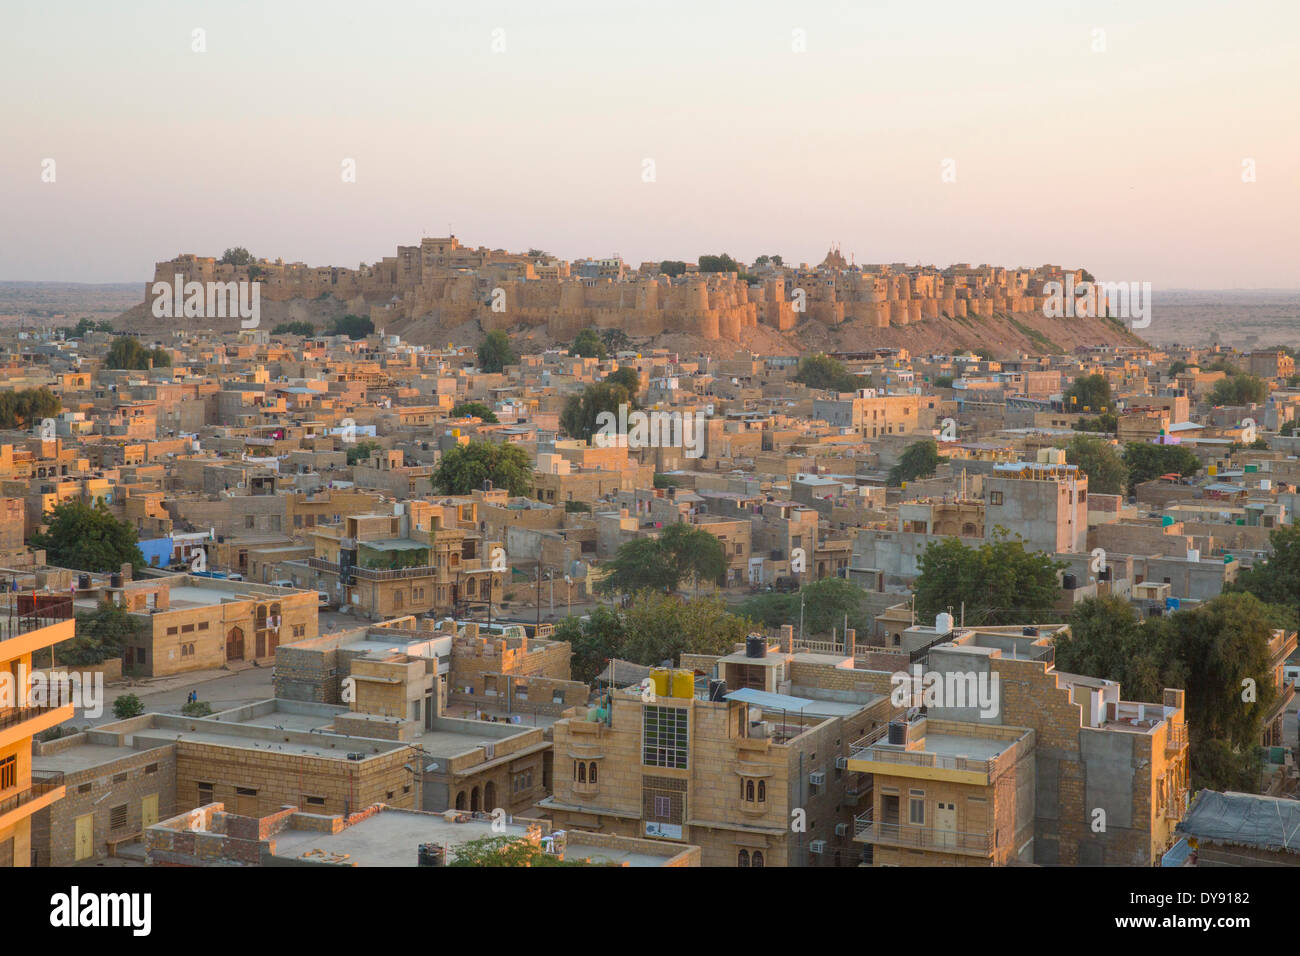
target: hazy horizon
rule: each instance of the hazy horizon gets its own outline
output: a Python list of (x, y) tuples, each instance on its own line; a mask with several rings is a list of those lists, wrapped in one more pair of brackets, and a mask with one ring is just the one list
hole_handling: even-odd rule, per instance
[[(58, 4), (20, 0), (0, 11), (0, 76), (10, 93), (1, 104), (0, 205), (10, 226), (0, 234), (0, 275), (11, 281), (110, 283), (149, 280), (155, 261), (244, 245), (256, 256), (340, 267), (371, 263), (427, 236), (456, 234), (465, 244), (522, 251), (537, 246), (565, 259), (621, 254), (629, 263), (725, 252), (743, 260), (778, 253), (791, 263), (820, 261), (833, 242), (858, 262), (1085, 267), (1102, 279), (1190, 291), (1299, 289), (1300, 133), (1290, 121), (1300, 58), (1300, 4), (1253, 0), (1233, 5), (1155, 0), (1140, 10), (1114, 0), (1087, 5), (1010, 0), (989, 7), (956, 3), (795, 4), (760, 0), (704, 8), (677, 0), (609, 5), (577, 0), (556, 9), (507, 0), (477, 4), (229, 2), (220, 6), (152, 0), (121, 8), (78, 0)], [(355, 182), (343, 182), (344, 161), (355, 161)], [(56, 180), (41, 181), (51, 158)], [(1257, 181), (1242, 181), (1249, 160)]]

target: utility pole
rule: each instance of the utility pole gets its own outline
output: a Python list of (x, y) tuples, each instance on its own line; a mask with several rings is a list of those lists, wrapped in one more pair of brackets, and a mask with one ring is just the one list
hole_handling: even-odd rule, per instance
[(540, 557), (536, 569), (535, 588), (536, 586), (536, 615), (535, 630), (534, 637), (540, 628), (540, 586), (541, 574)]

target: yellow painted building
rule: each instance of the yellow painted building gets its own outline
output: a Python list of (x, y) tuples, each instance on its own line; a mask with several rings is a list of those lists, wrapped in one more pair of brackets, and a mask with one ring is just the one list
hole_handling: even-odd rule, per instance
[(0, 867), (30, 865), (32, 856), (31, 839), (31, 817), (64, 796), (64, 787), (56, 780), (34, 781), (32, 775), (32, 742), (35, 735), (73, 717), (74, 704), (27, 706), (26, 675), (31, 673), (33, 653), (74, 637), (75, 623), (71, 617), (71, 608), (46, 608), (39, 614), (19, 613), (18, 601), (12, 599), (0, 608), (0, 672), (6, 683), (0, 696)]

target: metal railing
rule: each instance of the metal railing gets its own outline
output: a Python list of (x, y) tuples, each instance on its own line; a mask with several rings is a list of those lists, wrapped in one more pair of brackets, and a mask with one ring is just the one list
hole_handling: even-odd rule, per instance
[(1178, 752), (1188, 745), (1188, 732), (1186, 723), (1171, 723), (1169, 727), (1166, 746), (1166, 752), (1171, 753)]
[(72, 599), (46, 603), (34, 602), (31, 595), (11, 595), (0, 607), (0, 642), (74, 618)]
[(960, 831), (929, 827), (874, 822), (871, 811), (855, 817), (855, 837), (869, 843), (939, 851), (962, 851), (991, 855), (996, 845), (995, 833), (991, 831)]
[(5, 729), (36, 718), (67, 705), (71, 701), (37, 706), (7, 708), (0, 711), (0, 729)]
[(56, 779), (34, 780), (27, 789), (4, 799), (0, 800), (0, 815), (6, 814), (23, 806), (63, 785), (63, 775), (59, 774)]

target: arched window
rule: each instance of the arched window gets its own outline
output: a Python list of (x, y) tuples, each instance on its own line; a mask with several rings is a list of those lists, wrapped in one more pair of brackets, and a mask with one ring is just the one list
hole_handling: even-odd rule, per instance
[(586, 783), (586, 764), (582, 762), (578, 762), (578, 783)]
[(766, 796), (765, 789), (765, 781), (761, 780), (758, 783), (758, 802), (765, 802)]
[(744, 849), (740, 849), (738, 856), (738, 867), (750, 867), (750, 859), (749, 852)]
[(750, 780), (746, 784), (746, 793), (745, 798), (747, 802), (753, 802), (755, 797), (754, 781)]
[(589, 766), (589, 781), (592, 785), (597, 783), (597, 764), (593, 761)]
[(763, 852), (755, 850), (753, 854), (753, 867), (763, 867), (764, 865)]

